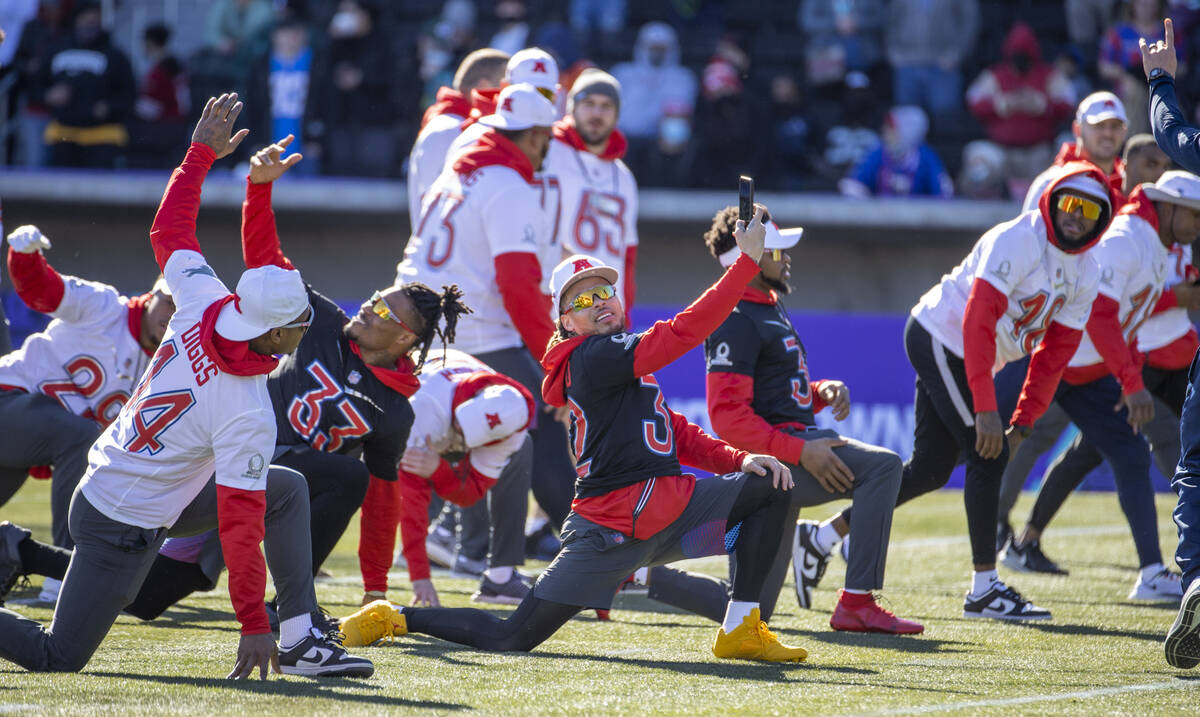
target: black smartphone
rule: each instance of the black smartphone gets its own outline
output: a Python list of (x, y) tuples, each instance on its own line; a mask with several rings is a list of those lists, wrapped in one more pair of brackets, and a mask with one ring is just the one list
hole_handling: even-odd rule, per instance
[(739, 219), (749, 224), (754, 215), (754, 181), (751, 177), (743, 176), (739, 176)]

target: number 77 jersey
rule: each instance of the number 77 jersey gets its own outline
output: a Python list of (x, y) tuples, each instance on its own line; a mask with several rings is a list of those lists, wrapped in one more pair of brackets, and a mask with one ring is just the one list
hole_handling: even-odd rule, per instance
[(911, 313), (930, 334), (960, 358), (964, 357), (963, 323), (967, 302), (975, 281), (982, 279), (1007, 297), (1007, 307), (996, 323), (996, 369), (1033, 352), (1053, 321), (1069, 329), (1084, 330), (1097, 290), (1099, 272), (1090, 251), (1073, 254), (1065, 252), (1048, 241), (1046, 223), (1039, 211), (1033, 210), (996, 226), (982, 236), (964, 260), (921, 298)]

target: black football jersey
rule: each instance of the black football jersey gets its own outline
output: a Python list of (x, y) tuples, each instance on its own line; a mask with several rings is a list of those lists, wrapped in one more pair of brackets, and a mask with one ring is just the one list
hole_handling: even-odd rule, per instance
[(278, 445), (307, 444), (317, 450), (333, 453), (348, 453), (362, 446), (364, 460), (371, 474), (385, 480), (393, 480), (413, 422), (413, 412), (407, 398), (381, 382), (352, 350), (343, 329), (349, 319), (335, 303), (309, 287), (308, 291), (313, 310), (313, 322), (295, 352), (283, 357), (268, 379), (268, 385), (277, 420)]
[(707, 372), (728, 372), (750, 376), (754, 382), (752, 410), (773, 426), (792, 422), (814, 426), (813, 399), (806, 359), (806, 351), (782, 304), (764, 304), (743, 299), (725, 321), (705, 342)]
[(610, 336), (591, 336), (580, 343), (570, 356), (566, 395), (571, 417), (570, 442), (577, 464), (576, 496), (582, 498), (598, 496), (652, 477), (681, 475), (682, 471), (676, 454), (674, 430), (664, 397), (653, 374), (637, 378), (634, 372), (634, 354), (642, 334), (624, 333)]

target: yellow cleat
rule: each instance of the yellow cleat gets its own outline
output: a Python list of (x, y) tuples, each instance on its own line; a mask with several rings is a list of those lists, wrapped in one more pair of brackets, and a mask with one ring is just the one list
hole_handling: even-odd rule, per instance
[(726, 633), (722, 627), (719, 631), (712, 648), (715, 657), (729, 659), (748, 659), (778, 662), (799, 662), (805, 660), (808, 654), (804, 648), (787, 646), (779, 642), (777, 636), (769, 630), (765, 622), (761, 621), (759, 609), (755, 608), (732, 633)]
[(370, 645), (383, 639), (391, 640), (395, 636), (407, 635), (406, 618), (388, 600), (376, 600), (366, 605), (351, 615), (341, 619), (338, 626), (345, 637), (342, 644), (348, 647), (356, 647)]

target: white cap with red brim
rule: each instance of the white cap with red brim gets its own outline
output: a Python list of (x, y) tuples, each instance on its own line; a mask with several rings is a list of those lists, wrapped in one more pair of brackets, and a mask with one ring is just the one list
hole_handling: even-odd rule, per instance
[[(804, 230), (800, 227), (781, 229), (774, 221), (768, 221), (765, 226), (766, 233), (764, 245), (764, 250), (791, 249), (801, 238)], [(736, 245), (720, 255), (718, 259), (723, 267), (728, 267), (735, 263), (740, 253), (740, 249)]]

